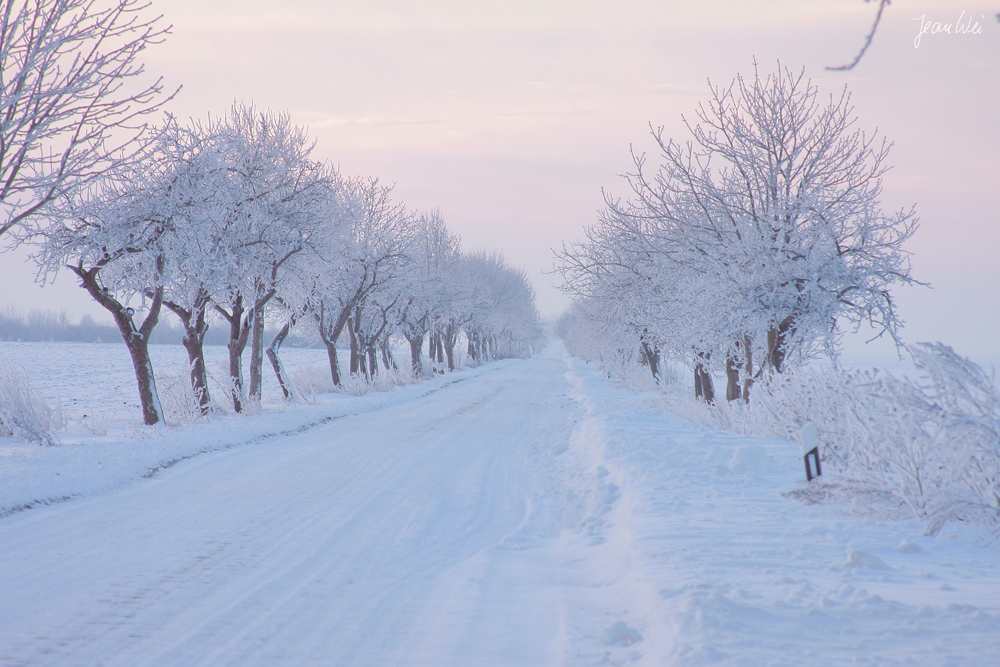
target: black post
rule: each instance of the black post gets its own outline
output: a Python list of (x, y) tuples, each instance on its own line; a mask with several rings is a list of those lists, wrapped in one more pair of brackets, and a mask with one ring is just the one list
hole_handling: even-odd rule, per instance
[[(821, 469), (818, 448), (815, 447), (805, 454), (804, 459), (807, 481), (811, 481), (813, 478), (821, 475)], [(814, 461), (815, 472), (814, 474), (810, 465), (810, 457)]]

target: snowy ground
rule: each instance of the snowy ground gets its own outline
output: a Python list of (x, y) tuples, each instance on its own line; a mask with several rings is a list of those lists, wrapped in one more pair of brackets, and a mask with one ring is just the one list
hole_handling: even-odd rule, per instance
[[(31, 385), (50, 406), (62, 408), (69, 425), (69, 441), (73, 440), (76, 435), (106, 428), (119, 429), (126, 423), (141, 423), (142, 417), (131, 360), (124, 344), (73, 343), (65, 342), (14, 342), (0, 341), (0, 354), (24, 368), (28, 372)], [(150, 354), (161, 393), (169, 394), (175, 381), (187, 382), (187, 353), (181, 345), (150, 345)], [(314, 366), (329, 374), (326, 349), (285, 348), (281, 352), (283, 363), (292, 374), (298, 369)], [(218, 381), (228, 375), (228, 352), (224, 346), (205, 346), (206, 364), (210, 377), (210, 389), (221, 399), (226, 393)], [(268, 364), (264, 374), (263, 388), (265, 404), (273, 404), (280, 396), (280, 390)]]
[(984, 542), (980, 531), (948, 525), (937, 538), (922, 537), (920, 524), (873, 521), (821, 506), (802, 507), (780, 494), (805, 482), (797, 446), (786, 441), (745, 438), (678, 421), (657, 410), (658, 396), (614, 389), (591, 367), (567, 356), (558, 342), (534, 359), (496, 363), (380, 394), (322, 396), (318, 403), (252, 417), (215, 419), (211, 424), (157, 429), (134, 428), (127, 436), (48, 448), (0, 444), (0, 507), (10, 509), (40, 500), (71, 499), (8, 514), (0, 520), (0, 665), (44, 664), (89, 665), (773, 665), (832, 664), (997, 665), (1000, 654), (1000, 544)]

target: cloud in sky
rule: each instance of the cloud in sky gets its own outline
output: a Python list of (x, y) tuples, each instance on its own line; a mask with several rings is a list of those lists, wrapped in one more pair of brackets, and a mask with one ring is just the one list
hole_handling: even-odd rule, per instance
[[(744, 0), (502, 1), (367, 1), (152, 0), (175, 28), (167, 42), (148, 51), (148, 69), (184, 86), (172, 109), (181, 117), (223, 113), (235, 99), (290, 111), (295, 122), (309, 125), (320, 155), (339, 163), (345, 172), (377, 176), (396, 185), (397, 196), (415, 208), (437, 207), (468, 247), (498, 248), (532, 275), (543, 310), (554, 314), (565, 302), (552, 286), (550, 248), (579, 238), (601, 204), (601, 188), (623, 196), (625, 186), (616, 176), (631, 168), (629, 150), (650, 151), (649, 123), (665, 126), (665, 135), (684, 138), (681, 114), (690, 114), (707, 93), (706, 82), (725, 83), (738, 73), (749, 74), (755, 57), (766, 72), (778, 62), (807, 72), (827, 92), (837, 94), (846, 83), (852, 92), (861, 128), (877, 129), (895, 143), (884, 201), (891, 208), (917, 203), (924, 225), (913, 242), (915, 275), (936, 284), (936, 290), (900, 294), (910, 340), (939, 339), (984, 350), (997, 342), (1000, 272), (989, 248), (1000, 243), (993, 193), (1000, 168), (1000, 25), (993, 16), (1000, 7), (988, 0), (966, 2), (898, 0), (888, 8), (873, 46), (857, 69), (848, 73), (826, 72), (823, 67), (850, 61), (869, 29), (875, 6), (858, 0)], [(913, 46), (918, 16), (954, 22), (962, 10), (984, 23), (982, 34), (927, 34), (918, 49)]]

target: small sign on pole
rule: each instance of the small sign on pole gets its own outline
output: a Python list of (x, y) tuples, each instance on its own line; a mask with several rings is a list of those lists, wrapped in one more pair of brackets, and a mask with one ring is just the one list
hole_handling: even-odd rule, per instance
[(813, 478), (821, 475), (821, 470), (819, 453), (818, 449), (820, 444), (818, 431), (815, 425), (810, 421), (802, 430), (800, 434), (800, 445), (802, 450), (806, 473), (807, 481), (811, 481)]

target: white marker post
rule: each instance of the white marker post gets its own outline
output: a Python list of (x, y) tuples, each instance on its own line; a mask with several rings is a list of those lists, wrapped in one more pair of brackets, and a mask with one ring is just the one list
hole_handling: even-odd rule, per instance
[[(820, 459), (818, 449), (820, 443), (817, 429), (814, 424), (810, 422), (802, 429), (800, 436), (800, 445), (802, 450), (806, 473), (807, 481), (811, 481), (813, 478), (821, 475)], [(815, 473), (810, 465), (810, 459), (811, 457), (815, 465)]]

